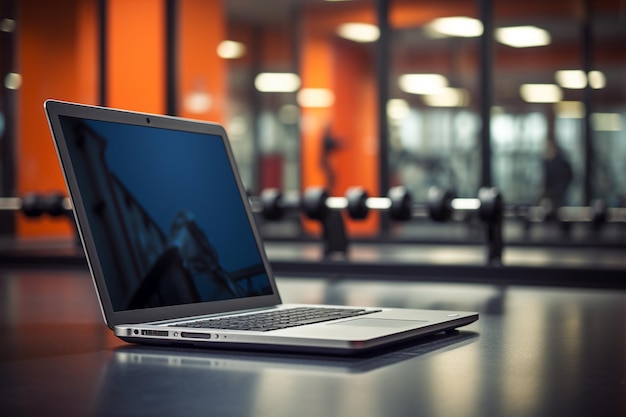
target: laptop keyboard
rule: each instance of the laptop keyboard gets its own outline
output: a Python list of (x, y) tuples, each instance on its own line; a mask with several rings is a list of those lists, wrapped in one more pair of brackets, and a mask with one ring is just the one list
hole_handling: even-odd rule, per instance
[(295, 308), (229, 317), (202, 320), (180, 324), (172, 325), (176, 327), (203, 328), (234, 330), (261, 331), (269, 331), (345, 318), (354, 317), (376, 312), (382, 310), (349, 309), (343, 308), (321, 307), (297, 307)]

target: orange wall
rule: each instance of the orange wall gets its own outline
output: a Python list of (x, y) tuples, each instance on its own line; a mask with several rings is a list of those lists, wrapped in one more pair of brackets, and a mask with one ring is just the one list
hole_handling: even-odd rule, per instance
[(111, 107), (155, 113), (164, 113), (165, 106), (165, 5), (163, 0), (108, 0), (107, 21), (107, 105)]
[[(50, 98), (91, 103), (96, 102), (96, 69), (94, 0), (62, 0), (51, 2), (43, 2), (35, 0), (24, 0), (19, 2), (20, 10), (20, 22), (18, 42), (18, 64), (23, 80), (18, 102), (17, 191), (19, 195), (31, 192), (65, 191), (65, 186), (43, 110), (43, 100)], [(45, 217), (38, 219), (28, 219), (17, 215), (17, 233), (23, 237), (46, 236), (68, 236), (73, 232), (69, 222), (51, 220)]]
[[(166, 97), (165, 84), (166, 80), (165, 61), (166, 57), (165, 0), (109, 0), (108, 21), (108, 106), (154, 113), (165, 113)], [(217, 55), (216, 50), (225, 33), (221, 0), (179, 0), (178, 5), (178, 69), (178, 116), (222, 122), (224, 118), (226, 87), (225, 63)], [(210, 96), (210, 106), (201, 112), (192, 110), (187, 104), (191, 94), (204, 94)]]

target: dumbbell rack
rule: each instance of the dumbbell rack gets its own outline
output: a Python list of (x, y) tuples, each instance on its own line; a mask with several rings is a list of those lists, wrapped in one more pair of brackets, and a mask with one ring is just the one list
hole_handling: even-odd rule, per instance
[(347, 256), (348, 242), (341, 212), (345, 212), (347, 216), (356, 221), (364, 220), (371, 211), (379, 211), (387, 214), (392, 221), (404, 222), (420, 217), (428, 217), (435, 222), (445, 222), (450, 220), (455, 212), (475, 212), (485, 226), (487, 250), (486, 261), (488, 265), (501, 266), (502, 253), (504, 245), (502, 235), (503, 203), (501, 194), (494, 188), (481, 188), (477, 199), (455, 199), (451, 192), (439, 192), (435, 190), (429, 194), (429, 202), (425, 208), (413, 203), (410, 193), (404, 187), (398, 186), (390, 189), (387, 197), (370, 197), (362, 187), (354, 187), (347, 190), (345, 197), (329, 196), (329, 192), (322, 187), (312, 187), (305, 189), (301, 196), (295, 193), (283, 194), (279, 189), (265, 189), (258, 198), (250, 197), (252, 210), (262, 215), (266, 220), (272, 221), (281, 220), (287, 212), (302, 212), (307, 218), (321, 222), (323, 229), (322, 239), (325, 257), (331, 257), (337, 254)]

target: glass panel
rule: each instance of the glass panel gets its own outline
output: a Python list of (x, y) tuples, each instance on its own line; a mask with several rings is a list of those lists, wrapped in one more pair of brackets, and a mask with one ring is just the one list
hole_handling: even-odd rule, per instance
[(593, 151), (595, 159), (592, 184), (593, 190), (592, 198), (602, 199), (609, 207), (626, 206), (626, 76), (626, 32), (624, 28), (623, 16), (624, 8), (622, 2), (619, 10), (619, 1), (605, 1), (598, 4), (594, 1), (590, 18), (593, 41), (591, 45), (591, 70), (598, 71), (590, 75), (592, 106), (591, 122)]
[(230, 1), (225, 3), (227, 10), (227, 39), (218, 47), (218, 54), (228, 61), (228, 105), (226, 125), (245, 186), (253, 193), (271, 187), (290, 190), (299, 189), (299, 159), (298, 132), (299, 114), (296, 104), (296, 92), (300, 84), (295, 57), (295, 7), (287, 5), (280, 10), (270, 10), (261, 2)]
[(578, 73), (558, 71), (580, 69), (582, 65), (581, 28), (570, 4), (561, 1), (557, 4), (536, 2), (536, 7), (528, 7), (527, 1), (494, 1), (495, 44), (494, 49), (494, 107), (492, 111), (492, 171), (495, 185), (502, 190), (506, 201), (511, 204), (537, 204), (543, 199), (549, 199), (554, 205), (581, 204), (583, 200), (583, 180), (584, 170), (583, 137), (580, 108), (583, 99), (581, 89), (567, 89), (558, 84), (560, 73), (566, 78)]
[[(396, 0), (390, 3), (389, 17), (391, 29), (390, 51), (389, 100), (386, 104), (389, 138), (389, 186), (404, 185), (418, 206), (427, 203), (429, 188), (434, 187), (448, 190), (457, 197), (476, 198), (481, 179), (480, 114), (479, 74), (480, 56), (479, 38), (484, 29), (478, 17), (477, 3), (461, 1), (413, 1)], [(443, 224), (425, 220), (391, 224), (391, 233), (408, 240), (470, 240), (483, 239), (476, 232), (476, 228), (457, 222)]]
[[(492, 110), (492, 169), (495, 185), (502, 189), (506, 203), (520, 205), (541, 205), (545, 208), (555, 209), (561, 206), (588, 206), (598, 199), (609, 206), (623, 204), (626, 184), (622, 178), (626, 163), (626, 148), (624, 141), (625, 88), (624, 84), (626, 37), (620, 18), (619, 2), (608, 1), (574, 3), (570, 2), (532, 2), (532, 7), (525, 1), (496, 0), (494, 4), (495, 41), (494, 78), (494, 106)], [(547, 224), (532, 228), (532, 237), (587, 241), (591, 237), (615, 236), (616, 228), (605, 226), (602, 234), (579, 214), (574, 222)], [(563, 221), (562, 211), (554, 210), (554, 219)]]
[(390, 87), (390, 100), (387, 104), (387, 109), (390, 137), (390, 173), (392, 183), (405, 185), (417, 201), (425, 201), (429, 187), (436, 186), (451, 189), (458, 197), (475, 197), (479, 186), (480, 176), (480, 156), (479, 137), (481, 124), (479, 114), (480, 101), (477, 95), (479, 51), (477, 37), (482, 34), (482, 24), (477, 18), (476, 5), (469, 2), (411, 2), (397, 1), (392, 3), (390, 13), (392, 32)]

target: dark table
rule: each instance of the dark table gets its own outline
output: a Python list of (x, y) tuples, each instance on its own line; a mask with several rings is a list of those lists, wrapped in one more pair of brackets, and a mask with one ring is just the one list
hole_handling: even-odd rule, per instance
[(347, 416), (626, 416), (626, 292), (619, 290), (397, 282), (279, 278), (279, 287), (286, 302), (319, 302), (361, 305), (476, 310), (482, 314), (479, 321), (453, 334), (434, 336), (368, 355), (350, 358), (227, 351), (207, 351), (140, 347), (119, 342), (103, 324), (91, 280), (82, 267), (63, 269), (0, 269), (0, 416), (52, 415), (57, 416), (159, 416)]

